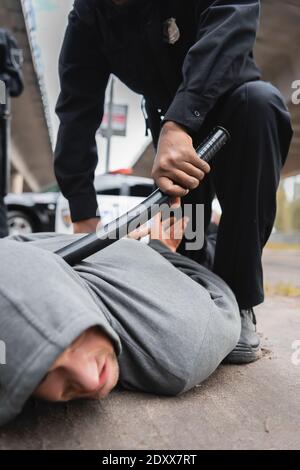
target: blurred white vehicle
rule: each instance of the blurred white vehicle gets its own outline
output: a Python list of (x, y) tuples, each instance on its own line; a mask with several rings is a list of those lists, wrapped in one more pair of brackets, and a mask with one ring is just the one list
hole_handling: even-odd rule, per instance
[[(108, 174), (104, 175), (100, 175), (95, 178), (95, 185), (100, 213), (102, 220), (102, 224), (105, 225), (143, 201), (146, 197), (150, 195), (153, 190), (153, 180), (149, 178), (131, 176), (120, 174)], [(70, 214), (68, 201), (60, 194), (57, 200), (56, 210), (55, 231), (58, 233), (72, 233), (72, 224)]]
[(7, 216), (9, 235), (20, 235), (36, 232), (53, 232), (55, 226), (56, 208), (56, 204), (59, 193), (54, 191), (55, 192), (43, 192), (15, 194), (9, 193), (5, 198), (5, 202), (7, 210)]

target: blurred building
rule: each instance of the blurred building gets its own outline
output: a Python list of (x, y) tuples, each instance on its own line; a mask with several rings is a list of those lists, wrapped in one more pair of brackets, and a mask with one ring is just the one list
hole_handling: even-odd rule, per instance
[(300, 173), (300, 104), (296, 105), (292, 103), (292, 95), (295, 91), (292, 87), (292, 83), (296, 80), (300, 80), (300, 55), (299, 51), (300, 37), (300, 0), (286, 0), (283, 2), (280, 0), (262, 0), (262, 7), (261, 26), (257, 41), (255, 52), (256, 59), (262, 70), (264, 79), (270, 81), (278, 87), (283, 94), (292, 116), (292, 123), (295, 132), (287, 162), (284, 169), (283, 176), (289, 176)]
[(294, 188), (293, 199), (295, 200), (300, 199), (300, 181), (295, 181), (294, 184)]
[(0, 25), (10, 30), (15, 36), (24, 55), (24, 65), (23, 70), (25, 85), (25, 90), (20, 98), (12, 100), (12, 137), (11, 146), (12, 168), (12, 186), (19, 190), (24, 188), (28, 190), (37, 191), (55, 182), (52, 163), (51, 131), (46, 93), (44, 85), (43, 72), (39, 48), (35, 39), (35, 18), (31, 0), (0, 0)]

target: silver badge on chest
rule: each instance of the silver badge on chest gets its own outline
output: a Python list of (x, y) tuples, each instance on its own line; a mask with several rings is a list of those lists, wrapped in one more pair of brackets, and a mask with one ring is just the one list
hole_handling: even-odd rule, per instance
[(171, 17), (164, 22), (163, 27), (164, 25), (163, 31), (164, 41), (171, 45), (173, 45), (179, 40), (180, 36), (180, 31), (176, 23), (176, 19), (172, 17)]

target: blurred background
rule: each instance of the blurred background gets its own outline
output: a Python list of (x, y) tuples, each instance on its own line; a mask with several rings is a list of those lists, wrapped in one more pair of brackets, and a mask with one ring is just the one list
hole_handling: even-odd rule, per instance
[[(60, 194), (56, 184), (52, 166), (53, 152), (58, 126), (54, 110), (59, 90), (57, 66), (58, 57), (67, 21), (67, 16), (72, 6), (72, 0), (0, 0), (0, 28), (6, 28), (14, 35), (22, 52), (24, 91), (2, 107), (1, 128), (6, 137), (2, 141), (2, 153), (8, 152), (10, 164), (5, 170), (8, 175), (8, 193), (4, 200), (8, 211), (8, 228), (10, 233), (27, 233), (33, 231), (50, 231), (71, 232), (71, 223), (67, 203)], [(264, 79), (272, 82), (280, 89), (291, 112), (295, 133), (288, 160), (283, 171), (282, 180), (278, 194), (278, 214), (270, 243), (300, 245), (300, 102), (300, 56), (298, 48), (300, 43), (300, 0), (262, 0), (261, 23), (255, 50), (256, 59), (263, 72)], [(99, 162), (95, 184), (101, 200), (102, 216), (106, 222), (121, 211), (126, 210), (151, 192), (152, 182), (149, 178), (152, 166), (154, 151), (150, 137), (145, 137), (145, 124), (141, 108), (142, 97), (131, 92), (113, 76), (107, 91), (107, 112), (97, 135)], [(220, 211), (216, 201), (215, 210)]]

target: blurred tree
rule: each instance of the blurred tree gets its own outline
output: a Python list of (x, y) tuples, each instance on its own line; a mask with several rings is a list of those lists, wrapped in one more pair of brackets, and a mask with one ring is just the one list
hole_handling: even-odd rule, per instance
[(300, 231), (300, 198), (296, 199), (290, 204), (291, 218), (291, 227), (293, 231)]
[(286, 233), (291, 230), (292, 217), (291, 208), (291, 203), (289, 203), (287, 199), (285, 190), (281, 182), (277, 195), (277, 213), (275, 223), (275, 227), (278, 232)]

